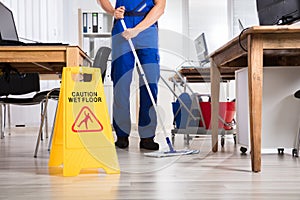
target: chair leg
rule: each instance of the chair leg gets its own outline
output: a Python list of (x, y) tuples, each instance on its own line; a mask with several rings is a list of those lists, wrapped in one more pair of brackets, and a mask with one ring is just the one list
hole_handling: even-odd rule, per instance
[[(11, 134), (11, 122), (10, 105), (8, 104), (2, 104), (1, 108), (1, 110), (3, 105), (4, 108), (3, 113), (1, 113), (3, 120), (3, 122), (1, 118), (1, 123), (3, 123), (2, 125), (2, 129), (1, 138), (4, 138), (4, 134), (6, 127), (6, 121), (8, 121), (8, 131), (10, 136)], [(7, 116), (6, 114), (7, 112)], [(7, 119), (9, 120), (6, 120)]]
[(55, 114), (53, 122), (52, 129), (49, 142), (48, 147), (48, 151), (50, 151), (52, 144), (53, 135), (56, 122), (57, 111), (58, 107), (58, 102), (57, 104)]
[(45, 137), (48, 138), (48, 113), (46, 109), (45, 111), (45, 122), (46, 120), (45, 125), (45, 130), (46, 134)]
[[(44, 103), (41, 103), (41, 111), (40, 116), (41, 114), (41, 120), (40, 124), (43, 124), (44, 123), (43, 119), (44, 121), (43, 116), (45, 117), (44, 113), (45, 115), (44, 110)], [(43, 141), (43, 125), (42, 128), (40, 140)]]
[(3, 104), (3, 109), (4, 107), (3, 112), (3, 132), (5, 130), (6, 126), (6, 106), (7, 105)]
[(34, 158), (38, 157), (37, 156), (39, 146), (41, 139), (42, 141), (42, 137), (43, 127), (44, 123), (47, 110), (48, 103), (48, 99), (46, 99), (45, 105), (44, 109), (41, 109), (41, 113), (42, 113), (41, 117), (41, 121), (39, 129), (38, 137), (37, 139), (36, 146), (34, 154)]
[(9, 135), (11, 135), (11, 117), (10, 106), (8, 103), (7, 107), (7, 111), (8, 117), (7, 116), (8, 120), (8, 127)]
[(49, 139), (48, 150), (50, 153), (50, 148), (51, 150), (53, 136), (55, 124), (55, 118), (53, 124), (51, 134)]
[(2, 106), (3, 106), (1, 103), (0, 108), (0, 131), (1, 139), (5, 138), (4, 137), (3, 122), (3, 117)]

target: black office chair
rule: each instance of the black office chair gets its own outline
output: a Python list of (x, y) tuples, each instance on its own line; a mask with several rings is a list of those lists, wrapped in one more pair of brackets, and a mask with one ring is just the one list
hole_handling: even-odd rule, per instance
[[(10, 112), (9, 105), (18, 105), (22, 106), (31, 105), (41, 104), (44, 100), (37, 94), (40, 90), (39, 75), (38, 73), (30, 73), (22, 74), (11, 72), (6, 72), (0, 76), (0, 83), (1, 87), (0, 88), (0, 103), (4, 108), (4, 123), (1, 120), (1, 125), (3, 123), (5, 129), (6, 115), (6, 109), (8, 114), (9, 132), (10, 134)], [(21, 98), (9, 97), (9, 95), (21, 95), (28, 94), (31, 93), (35, 93), (34, 97), (26, 98)], [(1, 138), (5, 137), (4, 136), (4, 130), (1, 130)]]
[(98, 68), (100, 68), (102, 76), (102, 80), (104, 83), (105, 75), (106, 75), (108, 59), (111, 52), (111, 48), (107, 47), (100, 47), (97, 52), (93, 63), (93, 67)]
[[(8, 116), (9, 134), (10, 132), (10, 110), (8, 106), (11, 105), (25, 106), (32, 105), (36, 105), (41, 104), (41, 118), (40, 129), (38, 137), (38, 141), (42, 139), (42, 132), (44, 125), (44, 121), (47, 116), (47, 105), (49, 99), (53, 99), (57, 100), (59, 96), (59, 90), (55, 89), (43, 91), (40, 91), (40, 84), (39, 73), (29, 73), (21, 74), (17, 72), (11, 70), (7, 71), (3, 70), (4, 72), (0, 77), (0, 96), (2, 96), (0, 99), (0, 106), (3, 106), (5, 109), (4, 116), (6, 116), (6, 109)], [(10, 95), (18, 95), (29, 94), (34, 93), (32, 97), (27, 98), (13, 97), (8, 96)], [(1, 138), (4, 138), (4, 131), (0, 130), (1, 132)], [(5, 128), (5, 123), (2, 122), (2, 117), (1, 120), (1, 130), (4, 123), (4, 130)], [(46, 135), (47, 133), (47, 123), (46, 126)], [(4, 117), (4, 122), (7, 120)], [(2, 111), (0, 114), (2, 115)]]

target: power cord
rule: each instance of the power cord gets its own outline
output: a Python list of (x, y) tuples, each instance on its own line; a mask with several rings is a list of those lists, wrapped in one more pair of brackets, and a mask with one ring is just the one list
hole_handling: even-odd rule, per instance
[(241, 37), (246, 30), (250, 28), (246, 28), (244, 29), (243, 29), (239, 35), (239, 44), (242, 49), (246, 52), (248, 52), (248, 50), (244, 47), (242, 46), (241, 41)]

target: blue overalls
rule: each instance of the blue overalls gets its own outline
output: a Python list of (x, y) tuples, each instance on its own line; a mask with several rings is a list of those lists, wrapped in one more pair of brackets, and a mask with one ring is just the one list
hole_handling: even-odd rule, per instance
[[(127, 40), (126, 40), (120, 35), (124, 31), (119, 20), (115, 20), (112, 32), (112, 69), (111, 76), (113, 81), (114, 91), (113, 114), (113, 125), (118, 137), (128, 137), (131, 129), (130, 106), (130, 97), (137, 92), (135, 91), (130, 91), (130, 85), (132, 80), (132, 76), (135, 65), (135, 60)], [(142, 32), (136, 37), (132, 39), (138, 56), (141, 63), (152, 94), (156, 102), (157, 101), (158, 87), (158, 82), (160, 74), (158, 46), (158, 30), (157, 23)], [(141, 77), (139, 79), (139, 90), (140, 94), (139, 110), (138, 131), (141, 138), (154, 138), (157, 124), (157, 120), (155, 111), (145, 85)], [(117, 0), (116, 7), (125, 6), (125, 11), (124, 20), (128, 28), (132, 28), (141, 22), (154, 5), (153, 0)]]

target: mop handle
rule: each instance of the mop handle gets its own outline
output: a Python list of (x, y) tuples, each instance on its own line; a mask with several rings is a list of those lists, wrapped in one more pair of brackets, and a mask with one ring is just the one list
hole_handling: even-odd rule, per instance
[[(153, 106), (155, 111), (157, 114), (159, 121), (162, 126), (164, 134), (166, 138), (166, 140), (170, 150), (170, 152), (175, 152), (175, 151), (171, 143), (169, 138), (167, 137), (166, 130), (161, 117), (158, 111), (157, 106), (156, 104), (150, 88), (147, 80), (143, 69), (137, 54), (135, 50), (135, 48), (131, 39), (128, 40), (131, 49), (132, 51), (138, 66), (142, 77), (149, 95)], [(126, 29), (127, 31), (127, 27), (124, 20), (122, 19), (120, 19), (120, 21), (125, 32)]]

